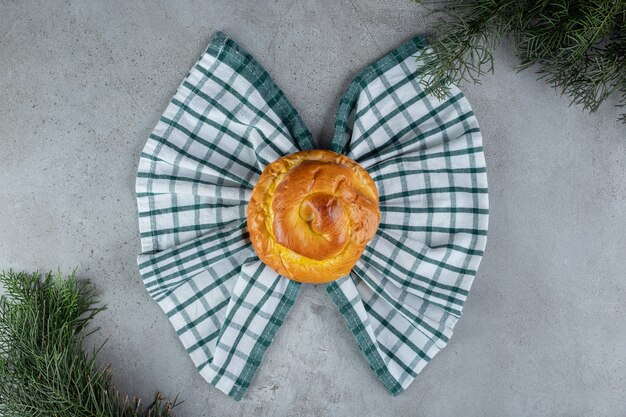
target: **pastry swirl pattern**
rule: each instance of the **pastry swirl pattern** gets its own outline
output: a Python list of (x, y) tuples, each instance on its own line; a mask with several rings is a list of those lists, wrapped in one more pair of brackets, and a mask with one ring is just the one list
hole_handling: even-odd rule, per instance
[(282, 275), (297, 281), (309, 283), (322, 283), (332, 281), (348, 274), (377, 230), (380, 219), (377, 188), (369, 175), (358, 163), (347, 157), (325, 149), (299, 152), (280, 158), (266, 167), (253, 191), (248, 207), (248, 227), (253, 247), (262, 261)]

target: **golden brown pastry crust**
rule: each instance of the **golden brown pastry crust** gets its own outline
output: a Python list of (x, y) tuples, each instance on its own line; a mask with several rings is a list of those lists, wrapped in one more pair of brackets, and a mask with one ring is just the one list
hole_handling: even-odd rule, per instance
[(281, 158), (267, 166), (254, 189), (248, 207), (248, 227), (252, 244), (261, 260), (280, 274), (297, 281), (308, 283), (323, 283), (332, 281), (348, 274), (377, 230), (380, 219), (377, 189), (369, 174), (356, 162), (345, 156), (327, 150), (313, 150), (295, 153)]

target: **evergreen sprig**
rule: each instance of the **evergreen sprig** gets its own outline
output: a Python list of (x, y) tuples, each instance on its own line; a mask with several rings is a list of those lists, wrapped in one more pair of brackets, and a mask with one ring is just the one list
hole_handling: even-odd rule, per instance
[(170, 417), (176, 402), (166, 402), (159, 393), (151, 405), (143, 408), (139, 400), (123, 399), (113, 385), (108, 368), (98, 366), (96, 359), (101, 346), (88, 353), (83, 346), (85, 337), (97, 331), (88, 327), (94, 317), (105, 308), (99, 304), (93, 287), (86, 281), (78, 280), (75, 273), (65, 278), (60, 274), (54, 275), (50, 273), (45, 275), (9, 272), (0, 274), (0, 281), (7, 294), (0, 298), (0, 415), (6, 417), (44, 416), (77, 417)]
[[(430, 48), (419, 59), (424, 61), (422, 81), (428, 90), (441, 97), (448, 92), (448, 83), (467, 81), (479, 82), (484, 73), (493, 72), (493, 53), (503, 38), (510, 36), (514, 41), (520, 62), (518, 69), (536, 68), (540, 79), (571, 98), (571, 104), (579, 105), (591, 112), (595, 112), (606, 99), (615, 94), (619, 97), (617, 107), (626, 106), (626, 0), (444, 0), (438, 1), (416, 0), (441, 17), (435, 28), (435, 36)], [(626, 124), (626, 112), (619, 117)]]

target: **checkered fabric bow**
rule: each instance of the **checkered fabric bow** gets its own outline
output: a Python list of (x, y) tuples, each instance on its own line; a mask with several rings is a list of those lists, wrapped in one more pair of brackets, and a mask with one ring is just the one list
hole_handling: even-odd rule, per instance
[[(218, 33), (179, 87), (142, 151), (136, 185), (142, 254), (137, 258), (143, 282), (151, 297), (162, 307), (202, 377), (237, 401), (244, 395), (265, 351), (295, 301), (301, 284), (283, 277), (261, 262), (252, 248), (246, 226), (246, 207), (253, 188), (266, 165), (282, 156), (315, 147), (301, 118), (266, 72), (250, 55), (222, 33)], [(476, 118), (463, 94), (454, 85), (443, 101), (424, 92), (418, 81), (420, 52), (426, 41), (418, 36), (369, 66), (354, 79), (339, 103), (331, 149), (358, 161), (374, 179), (380, 195), (381, 226), (350, 274), (327, 285), (327, 290), (354, 335), (362, 353), (384, 386), (394, 395), (403, 391), (436, 353), (445, 346), (460, 315), (485, 248), (488, 218), (487, 178), (480, 133)]]

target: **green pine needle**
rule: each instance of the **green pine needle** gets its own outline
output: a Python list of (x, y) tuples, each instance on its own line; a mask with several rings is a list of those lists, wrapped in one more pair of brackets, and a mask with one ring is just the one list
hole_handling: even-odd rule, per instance
[[(432, 45), (420, 58), (425, 64), (422, 70), (422, 82), (428, 91), (440, 97), (447, 95), (449, 82), (460, 83), (464, 81), (478, 82), (485, 73), (493, 71), (493, 53), (503, 38), (510, 36), (514, 40), (520, 61), (519, 70), (535, 67), (542, 80), (571, 98), (572, 103), (594, 113), (605, 100), (614, 95), (619, 97), (617, 107), (626, 106), (626, 0), (447, 0), (437, 1), (415, 0), (428, 7), (431, 12), (441, 16)], [(619, 118), (626, 123), (626, 112)]]
[(96, 360), (99, 348), (87, 353), (83, 346), (84, 338), (98, 329), (86, 331), (92, 319), (105, 308), (98, 303), (94, 289), (88, 282), (77, 279), (75, 272), (67, 278), (49, 273), (45, 275), (9, 272), (0, 274), (0, 282), (7, 294), (0, 298), (0, 415), (7, 417), (46, 416), (73, 417), (165, 417), (172, 416), (172, 409), (177, 403), (166, 402), (158, 393), (152, 405), (142, 408), (139, 400), (122, 400), (112, 383), (109, 369), (97, 366)]

